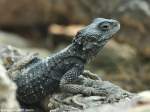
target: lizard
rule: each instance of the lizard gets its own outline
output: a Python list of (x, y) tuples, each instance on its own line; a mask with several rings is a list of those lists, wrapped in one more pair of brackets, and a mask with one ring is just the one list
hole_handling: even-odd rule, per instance
[(66, 47), (66, 48), (55, 54), (49, 56), (43, 59), (38, 59), (38, 61), (33, 62), (29, 65), (31, 66), (26, 66), (21, 70), (17, 74), (15, 78), (13, 78), (13, 80), (17, 85), (18, 89), (17, 90), (17, 98), (21, 104), (31, 105), (40, 102), (44, 97), (57, 91), (57, 90), (61, 90), (67, 92), (75, 94), (80, 93), (86, 95), (101, 95), (102, 91), (97, 90), (91, 87), (87, 87), (75, 83), (79, 78), (80, 75), (83, 74), (85, 65), (99, 53), (103, 47), (107, 42), (120, 28), (120, 24), (118, 21), (111, 19), (100, 18), (96, 18), (88, 25), (79, 31), (77, 33), (72, 41), (72, 43)]

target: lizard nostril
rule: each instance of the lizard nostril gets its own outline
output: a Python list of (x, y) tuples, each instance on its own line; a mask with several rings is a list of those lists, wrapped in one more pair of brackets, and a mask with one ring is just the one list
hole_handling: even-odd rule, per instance
[(115, 27), (119, 25), (117, 23), (113, 23), (113, 27)]
[(117, 21), (115, 20), (112, 22), (113, 26), (118, 26), (120, 23)]

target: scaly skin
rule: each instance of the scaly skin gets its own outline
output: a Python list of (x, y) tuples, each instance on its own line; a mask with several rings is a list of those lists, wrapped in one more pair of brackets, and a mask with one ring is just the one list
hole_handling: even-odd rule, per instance
[(91, 87), (86, 87), (82, 85), (76, 84), (75, 83), (78, 79), (81, 74), (83, 74), (85, 64), (95, 56), (96, 56), (101, 49), (102, 49), (105, 44), (112, 36), (114, 34), (120, 29), (120, 24), (116, 20), (100, 18), (96, 18), (92, 23), (81, 30), (79, 31), (69, 46), (63, 50), (52, 56), (50, 56), (44, 59), (41, 59), (31, 64), (28, 68), (28, 66), (24, 67), (16, 76), (14, 80), (16, 83), (18, 87), (17, 93), (17, 97), (20, 102), (27, 105), (34, 104), (39, 102), (46, 96), (53, 93), (60, 89), (63, 91), (73, 93), (80, 93), (86, 95), (101, 95), (102, 91), (97, 90)]

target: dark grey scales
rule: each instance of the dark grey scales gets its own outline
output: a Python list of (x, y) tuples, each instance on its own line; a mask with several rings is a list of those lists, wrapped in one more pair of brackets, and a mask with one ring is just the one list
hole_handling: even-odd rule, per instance
[(95, 56), (96, 56), (106, 43), (112, 36), (114, 34), (120, 29), (120, 25), (118, 21), (110, 19), (98, 18), (97, 18), (90, 24), (78, 32), (72, 42), (68, 47), (57, 53), (44, 59), (38, 59), (32, 62), (29, 66), (25, 66), (20, 72), (17, 72), (15, 79), (13, 79), (16, 83), (18, 87), (17, 93), (17, 97), (20, 102), (24, 104), (30, 105), (31, 104), (35, 104), (39, 102), (46, 96), (49, 94), (51, 94), (57, 90), (61, 89), (63, 91), (72, 93), (77, 94), (75, 93), (80, 93), (86, 95), (98, 95), (102, 92), (91, 87), (87, 87), (75, 83), (78, 79), (81, 74), (83, 74), (85, 64)]

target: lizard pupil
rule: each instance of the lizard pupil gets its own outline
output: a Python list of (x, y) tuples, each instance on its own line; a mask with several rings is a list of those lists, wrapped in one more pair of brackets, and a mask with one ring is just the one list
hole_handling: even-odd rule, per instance
[(101, 31), (102, 30), (104, 30), (105, 31), (110, 29), (110, 25), (107, 23), (102, 23), (104, 24), (100, 24)]
[(103, 25), (102, 26), (102, 30), (109, 30), (109, 25), (105, 25), (107, 24)]
[(103, 27), (104, 29), (108, 29), (109, 26), (108, 25), (104, 25)]

